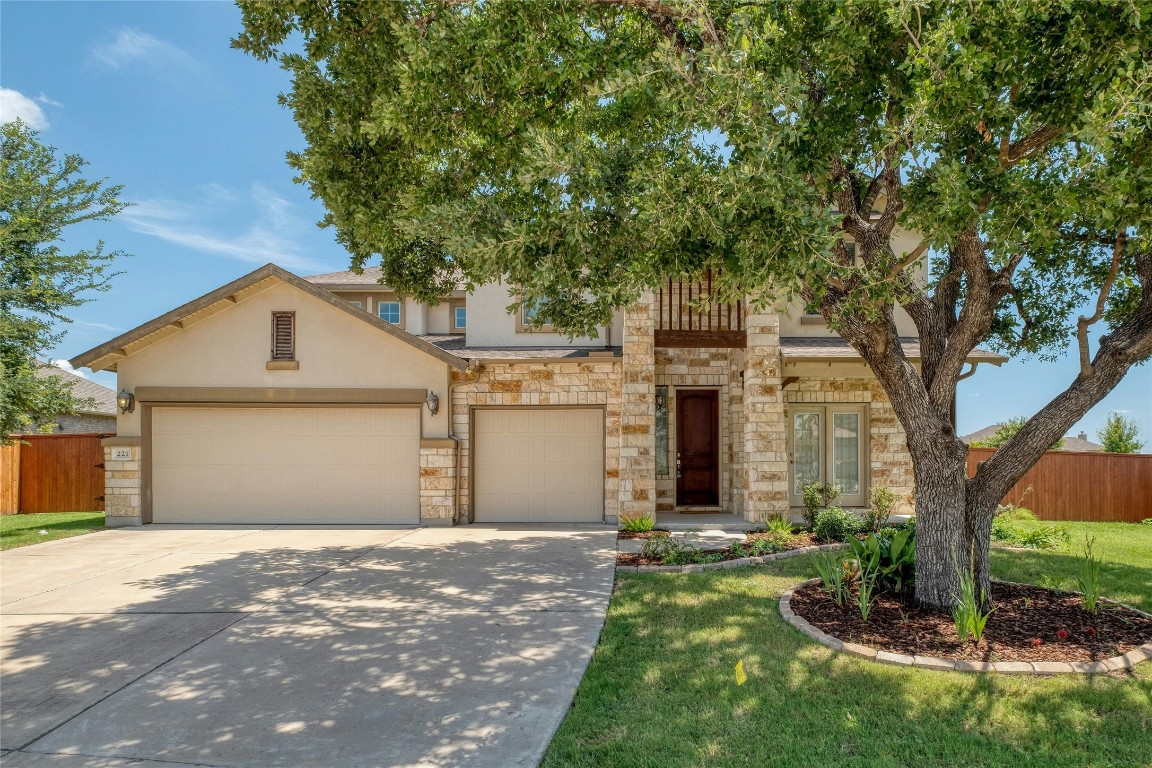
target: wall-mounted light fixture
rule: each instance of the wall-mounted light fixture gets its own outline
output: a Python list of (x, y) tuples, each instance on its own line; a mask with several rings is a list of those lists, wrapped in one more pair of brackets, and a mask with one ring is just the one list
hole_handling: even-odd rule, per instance
[(431, 415), (436, 416), (439, 409), (439, 399), (435, 392), (430, 391), (426, 400), (425, 403)]
[(655, 389), (655, 403), (658, 408), (665, 408), (667, 400), (667, 386), (657, 386)]
[(135, 398), (133, 394), (129, 392), (124, 388), (118, 394), (116, 400), (118, 406), (121, 412), (126, 414), (134, 411), (135, 402)]

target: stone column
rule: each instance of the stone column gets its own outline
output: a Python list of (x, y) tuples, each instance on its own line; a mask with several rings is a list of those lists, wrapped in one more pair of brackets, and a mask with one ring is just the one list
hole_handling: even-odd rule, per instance
[(110, 528), (142, 525), (141, 487), (141, 440), (137, 437), (111, 437), (102, 440), (105, 468), (105, 525)]
[(747, 338), (743, 400), (744, 422), (744, 460), (747, 482), (744, 510), (745, 520), (758, 523), (773, 514), (787, 515), (789, 510), (788, 477), (788, 464), (783, 393), (781, 389), (781, 359), (778, 315), (774, 312), (750, 313), (745, 318)]
[(620, 408), (619, 513), (623, 515), (647, 515), (655, 517), (656, 496), (655, 457), (655, 349), (654, 341), (655, 305), (653, 292), (648, 291), (643, 294), (639, 302), (625, 311), (623, 336), (623, 359)]
[(458, 454), (456, 441), (451, 438), (421, 440), (419, 459), (420, 486), (419, 491), (420, 519), (421, 525), (452, 525), (454, 521), (457, 475), (457, 458)]

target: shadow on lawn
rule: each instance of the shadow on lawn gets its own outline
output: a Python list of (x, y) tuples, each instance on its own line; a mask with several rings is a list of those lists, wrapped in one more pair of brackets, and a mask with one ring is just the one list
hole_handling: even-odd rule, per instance
[[(562, 711), (580, 670), (571, 670), (572, 651), (590, 653), (599, 630), (598, 614), (613, 580), (608, 537), (569, 532), (559, 546), (556, 537), (528, 532), (500, 542), (461, 536), (444, 546), (271, 547), (254, 551), (214, 553), (211, 544), (162, 555), (63, 589), (52, 601), (39, 594), (5, 605), (3, 747), (83, 754), (258, 766), (455, 765), (479, 758), (475, 753), (500, 742), (517, 754), (543, 748), (549, 728), (533, 727), (542, 712)], [(491, 692), (485, 707), (454, 692), (464, 682)]]
[[(1074, 579), (1084, 559), (1075, 551), (994, 550), (992, 554), (993, 575), (1001, 579), (1071, 590), (1076, 590)], [(1152, 612), (1152, 568), (1125, 564), (1109, 561), (1104, 551), (1104, 593), (1106, 597), (1120, 601), (1146, 612)]]
[[(1065, 676), (1042, 678), (939, 673), (886, 666), (845, 656), (813, 643), (779, 618), (777, 600), (783, 588), (813, 574), (803, 558), (763, 568), (681, 576), (658, 574), (622, 578), (597, 652), (577, 699), (542, 765), (551, 768), (560, 766), (837, 765), (884, 766), (1107, 766), (1147, 764), (1152, 711), (1152, 675), (1146, 670), (1118, 677)], [(743, 659), (749, 682), (737, 686), (733, 666)]]

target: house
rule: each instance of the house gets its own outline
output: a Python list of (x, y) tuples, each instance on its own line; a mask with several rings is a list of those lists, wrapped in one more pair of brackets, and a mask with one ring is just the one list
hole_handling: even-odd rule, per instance
[[(1086, 432), (1082, 431), (1077, 435), (1068, 435), (1063, 438), (1063, 444), (1060, 450), (1068, 452), (1103, 452), (1103, 446), (1088, 440)], [(968, 444), (987, 440), (992, 437), (1003, 427), (1003, 423), (996, 423), (962, 437), (962, 441)]]
[(34, 374), (41, 379), (52, 377), (61, 380), (71, 391), (73, 396), (82, 403), (74, 414), (57, 414), (53, 420), (54, 425), (51, 431), (56, 434), (83, 434), (116, 433), (116, 394), (113, 390), (53, 365), (43, 363)]
[[(708, 277), (665, 284), (613, 318), (595, 337), (570, 339), (546, 327), (532, 327), (529, 308), (509, 316), (516, 292), (499, 282), (448, 295), (434, 307), (401, 298), (378, 282), (378, 272), (328, 274), (302, 278), (270, 264), (72, 359), (72, 365), (117, 372), (118, 386), (135, 398), (118, 420), (117, 437), (106, 440), (108, 524), (173, 523), (380, 523), (443, 525), (477, 522), (616, 522), (620, 515), (662, 511), (738, 513), (751, 522), (801, 506), (801, 486), (818, 479), (841, 485), (845, 506), (864, 506), (870, 486), (882, 485), (906, 496), (914, 484), (903, 432), (883, 391), (855, 351), (799, 306), (757, 313), (741, 303), (692, 310), (688, 302), (708, 291)], [(900, 316), (906, 354), (919, 358), (911, 321)], [(999, 364), (1004, 358), (977, 350), (969, 362)]]

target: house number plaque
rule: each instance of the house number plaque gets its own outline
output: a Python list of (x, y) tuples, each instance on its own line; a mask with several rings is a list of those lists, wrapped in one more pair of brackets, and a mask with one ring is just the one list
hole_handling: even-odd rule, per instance
[(131, 450), (128, 448), (112, 448), (111, 456), (111, 460), (118, 461), (124, 461), (131, 460)]

